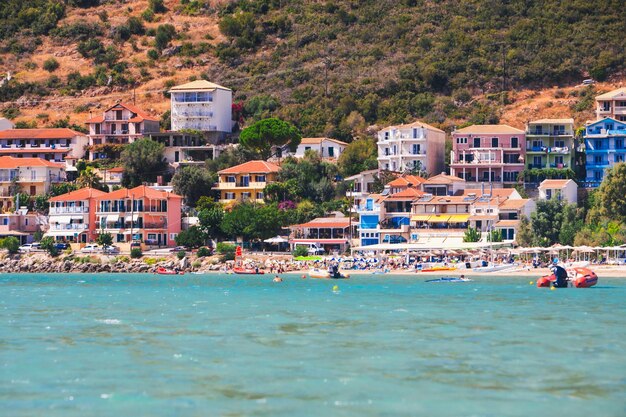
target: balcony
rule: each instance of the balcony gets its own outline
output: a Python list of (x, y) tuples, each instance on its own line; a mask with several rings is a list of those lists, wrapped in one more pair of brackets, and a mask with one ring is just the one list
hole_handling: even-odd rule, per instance
[(88, 228), (88, 224), (84, 223), (77, 223), (75, 224), (52, 224), (51, 223), (49, 231), (60, 231), (73, 230), (80, 231), (87, 230)]
[(87, 207), (52, 207), (48, 210), (50, 215), (57, 214), (68, 214), (77, 213), (84, 214), (89, 212), (89, 208)]
[(591, 162), (587, 162), (586, 165), (589, 168), (606, 168), (610, 166), (610, 162), (608, 161), (595, 161)]

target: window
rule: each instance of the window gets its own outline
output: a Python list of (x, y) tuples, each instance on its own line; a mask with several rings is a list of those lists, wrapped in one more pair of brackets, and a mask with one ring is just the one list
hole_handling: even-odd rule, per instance
[(249, 192), (244, 192), (240, 195), (242, 196), (242, 200), (247, 201), (245, 200), (249, 200), (251, 196), (251, 193)]
[(615, 157), (615, 161), (616, 163), (620, 162), (624, 162), (624, 154), (616, 154)]
[(599, 150), (602, 149), (602, 141), (600, 140), (594, 140), (594, 148), (595, 150)]
[(334, 157), (334, 147), (328, 147), (328, 156), (330, 157)]
[(533, 159), (533, 165), (536, 167), (541, 167), (543, 165), (542, 158), (541, 156), (534, 156)]
[(467, 144), (467, 138), (456, 138), (456, 143), (459, 144)]
[(226, 177), (226, 182), (231, 183), (235, 183), (236, 181), (236, 177), (234, 176), (229, 176), (231, 175), (227, 176)]
[(417, 135), (417, 129), (415, 128), (414, 127), (412, 131), (413, 133), (413, 137), (415, 140), (418, 136)]
[(538, 149), (543, 147), (543, 142), (540, 140), (534, 140), (536, 141), (532, 141), (532, 148), (534, 149)]
[(389, 138), (389, 131), (385, 131), (384, 134), (384, 140), (388, 140)]
[(555, 140), (554, 145), (557, 148), (564, 148), (565, 146), (565, 142), (562, 140)]
[(594, 156), (594, 163), (597, 164), (602, 164), (603, 162), (603, 157), (601, 156), (596, 156), (598, 155)]
[(9, 223), (9, 221), (8, 217), (3, 217), (3, 225), (8, 225)]
[(175, 151), (175, 162), (179, 162), (180, 160), (179, 155), (179, 151)]
[(256, 175), (256, 182), (264, 182), (262, 183), (266, 182), (266, 176), (264, 175)]
[(416, 155), (420, 154), (420, 145), (418, 144), (413, 144), (412, 147), (412, 152), (415, 156)]
[(170, 240), (175, 240), (178, 234), (176, 233), (170, 233)]
[(615, 149), (623, 149), (623, 139), (616, 139), (615, 142)]
[(491, 147), (496, 148), (498, 147), (498, 138), (492, 138), (491, 141)]
[(227, 192), (225, 193), (224, 194), (224, 199), (227, 200), (233, 200), (235, 197), (233, 192)]
[(479, 148), (480, 146), (480, 138), (474, 138), (473, 143), (473, 147), (475, 148)]
[(305, 146), (305, 151), (310, 150), (311, 150), (311, 147), (309, 146)]
[(564, 160), (563, 156), (555, 156), (555, 163), (557, 167), (562, 168), (563, 166)]
[(393, 145), (392, 149), (392, 153), (393, 155), (397, 155), (397, 146), (395, 145)]
[(516, 137), (512, 137), (511, 140), (511, 148), (518, 148), (519, 146), (519, 139)]
[(256, 195), (256, 199), (260, 200), (264, 199), (264, 193), (262, 192), (257, 192)]

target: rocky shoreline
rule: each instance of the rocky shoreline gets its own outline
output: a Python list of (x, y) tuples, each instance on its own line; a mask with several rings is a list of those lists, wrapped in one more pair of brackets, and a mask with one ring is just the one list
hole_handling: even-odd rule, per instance
[(190, 272), (198, 270), (218, 270), (223, 266), (216, 258), (206, 258), (192, 262), (187, 259), (179, 260), (172, 257), (152, 262), (145, 261), (155, 258), (122, 259), (127, 257), (103, 256), (105, 255), (84, 257), (67, 255), (53, 258), (43, 254), (36, 255), (9, 255), (0, 259), (0, 273), (155, 273), (158, 268), (172, 269), (177, 268), (185, 272)]

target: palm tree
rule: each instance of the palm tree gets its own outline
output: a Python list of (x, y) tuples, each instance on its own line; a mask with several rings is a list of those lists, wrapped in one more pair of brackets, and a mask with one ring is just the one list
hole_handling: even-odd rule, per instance
[(85, 187), (89, 187), (98, 189), (102, 189), (104, 188), (100, 177), (92, 167), (88, 167), (82, 171), (77, 181), (77, 185), (81, 188)]

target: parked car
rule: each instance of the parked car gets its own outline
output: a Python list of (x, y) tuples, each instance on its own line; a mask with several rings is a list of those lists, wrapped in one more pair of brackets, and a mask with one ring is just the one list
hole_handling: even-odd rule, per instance
[(60, 250), (64, 250), (70, 247), (70, 245), (68, 243), (58, 242), (54, 245), (56, 249)]
[(103, 253), (108, 254), (118, 254), (120, 253), (120, 249), (118, 247), (114, 246), (110, 245), (112, 246), (105, 246), (103, 249)]
[(585, 85), (590, 85), (595, 84), (595, 80), (591, 79), (586, 79), (582, 81), (582, 84)]
[(41, 251), (40, 243), (36, 242), (38, 243), (32, 243), (23, 245), (18, 248), (19, 251), (29, 253), (27, 252)]
[(81, 251), (83, 253), (90, 253), (101, 252), (102, 250), (102, 248), (96, 244), (89, 244), (82, 248)]
[(186, 251), (186, 248), (183, 246), (177, 246), (170, 249), (170, 252), (173, 252)]
[(133, 241), (130, 245), (131, 249), (134, 248), (141, 248), (141, 242)]

